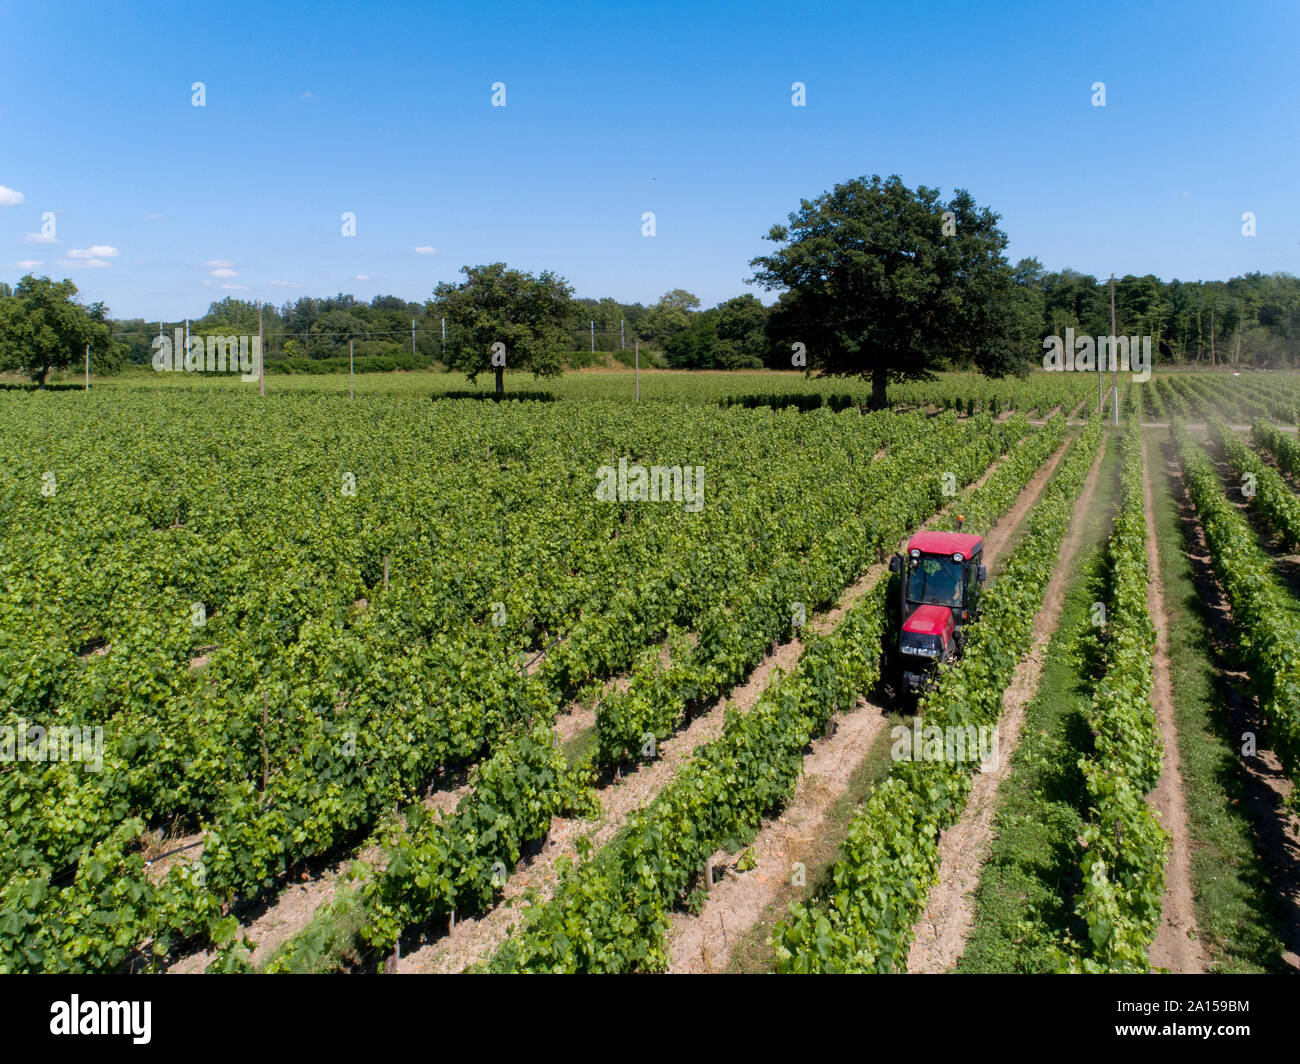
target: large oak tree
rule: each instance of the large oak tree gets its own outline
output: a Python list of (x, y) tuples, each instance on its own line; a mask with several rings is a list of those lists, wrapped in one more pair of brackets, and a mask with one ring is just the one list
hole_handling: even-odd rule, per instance
[(992, 377), (1025, 372), (1034, 364), (1034, 337), (1026, 335), (1026, 315), (1019, 310), (1016, 281), (1003, 253), (1008, 238), (997, 226), (998, 216), (960, 189), (945, 203), (937, 190), (921, 186), (913, 192), (896, 175), (885, 180), (877, 176), (849, 180), (811, 201), (804, 200), (786, 225), (775, 225), (766, 236), (780, 246), (771, 254), (753, 259), (754, 283), (782, 293), (769, 318), (770, 336), (788, 349), (796, 342), (804, 344), (808, 367), (826, 375), (859, 375), (872, 381), (872, 406), (885, 407), (889, 382), (930, 378), (935, 367), (954, 361), (970, 364)]

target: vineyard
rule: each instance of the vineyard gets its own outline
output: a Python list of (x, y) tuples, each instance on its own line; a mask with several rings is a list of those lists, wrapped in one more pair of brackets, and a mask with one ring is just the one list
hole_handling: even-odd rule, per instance
[[(1087, 373), (992, 379), (957, 373), (891, 387), (889, 409), (872, 410), (870, 386), (780, 373), (574, 373), (499, 404), (447, 374), (375, 374), (357, 380), (279, 377), (266, 388), (172, 376), (99, 382), (87, 392), (0, 390), (0, 736), (0, 972), (1131, 972), (1296, 971), (1300, 949), (1300, 554), (1300, 376), (1173, 371), (1099, 392)], [(959, 652), (914, 703), (894, 683), (899, 580), (887, 563), (918, 529), (981, 534), (988, 581)], [(945, 754), (951, 735), (995, 737), (993, 759)], [(900, 757), (900, 735), (925, 745)]]

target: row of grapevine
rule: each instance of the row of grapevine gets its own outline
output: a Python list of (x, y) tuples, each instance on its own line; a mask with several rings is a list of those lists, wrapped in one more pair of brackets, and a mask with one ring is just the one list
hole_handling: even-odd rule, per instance
[[(779, 923), (772, 933), (779, 970), (787, 972), (890, 972), (905, 967), (914, 927), (938, 874), (940, 833), (956, 821), (964, 808), (977, 760), (914, 760), (897, 763), (854, 819), (832, 874), (833, 885), (825, 896), (790, 906), (789, 918)], [(1032, 646), (1035, 620), (1072, 515), (1073, 504), (1091, 469), (1103, 433), (1100, 421), (1095, 417), (1071, 447), (1028, 519), (1027, 532), (985, 598), (980, 620), (972, 626), (963, 658), (942, 674), (923, 708), (929, 723), (962, 729), (997, 726), (1004, 693), (1018, 661)]]
[(1143, 397), (1144, 393), (1143, 383), (1129, 381), (1124, 382), (1122, 389), (1121, 410), (1121, 418), (1136, 417), (1140, 419), (1143, 413), (1144, 401)]
[(1300, 545), (1300, 500), (1277, 471), (1265, 462), (1247, 446), (1241, 438), (1220, 419), (1216, 417), (1209, 422), (1212, 436), (1222, 448), (1226, 459), (1239, 478), (1243, 493), (1268, 527), (1277, 533), (1287, 546)]
[(1157, 380), (1149, 380), (1139, 387), (1144, 398), (1146, 409), (1146, 416), (1151, 420), (1157, 423), (1163, 423), (1166, 419), (1167, 413)]
[(1284, 432), (1264, 419), (1256, 419), (1252, 426), (1251, 434), (1252, 442), (1255, 446), (1269, 452), (1282, 470), (1293, 477), (1300, 476), (1300, 438), (1295, 434)]
[(1067, 944), (1060, 956), (1062, 967), (1075, 972), (1147, 972), (1147, 950), (1159, 926), (1168, 838), (1143, 797), (1155, 787), (1162, 769), (1163, 745), (1151, 700), (1154, 631), (1147, 607), (1149, 568), (1145, 548), (1146, 530), (1141, 429), (1135, 418), (1128, 420), (1121, 442), (1121, 503), (1107, 547), (1111, 588), (1105, 623), (1104, 673), (1093, 695), (1089, 712), (1094, 752), (1080, 761), (1090, 808), (1088, 822), (1079, 844), (1082, 889), (1074, 910), (1087, 929), (1086, 941)]
[(1186, 396), (1180, 389), (1176, 387), (1170, 375), (1160, 375), (1153, 378), (1150, 383), (1155, 385), (1161, 396), (1161, 400), (1172, 417), (1186, 418), (1191, 412), (1191, 407)]
[(1183, 428), (1175, 427), (1175, 439), (1187, 489), (1203, 529), (1215, 572), (1232, 608), (1234, 635), (1268, 731), (1267, 743), (1277, 754), (1290, 777), (1300, 780), (1300, 630), (1289, 594), (1277, 581), (1270, 558), (1257, 546), (1249, 521), (1226, 499), (1214, 467), (1202, 447), (1191, 439)]

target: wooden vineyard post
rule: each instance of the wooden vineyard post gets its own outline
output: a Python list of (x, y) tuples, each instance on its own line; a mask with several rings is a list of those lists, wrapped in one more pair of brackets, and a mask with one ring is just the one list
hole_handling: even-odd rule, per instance
[(259, 382), (259, 396), (263, 398), (265, 394), (264, 383), (264, 368), (265, 356), (263, 327), (262, 304), (259, 299), (258, 305), (259, 327), (259, 364), (258, 368)]
[(1116, 340), (1116, 322), (1115, 299), (1114, 278), (1112, 273), (1110, 280), (1111, 326), (1111, 356), (1114, 361), (1113, 408), (1114, 425), (1118, 426), (1119, 422), (1118, 399), (1118, 362)]

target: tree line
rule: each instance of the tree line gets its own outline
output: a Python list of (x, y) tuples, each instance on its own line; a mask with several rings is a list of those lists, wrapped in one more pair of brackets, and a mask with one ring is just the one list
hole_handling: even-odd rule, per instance
[[(1044, 337), (1073, 331), (1099, 337), (1112, 332), (1109, 281), (1072, 270), (1046, 271), (1036, 258), (1008, 263), (998, 216), (959, 189), (945, 202), (937, 190), (876, 176), (847, 181), (802, 206), (766, 233), (777, 249), (752, 261), (749, 282), (777, 295), (771, 307), (747, 293), (707, 308), (689, 291), (675, 288), (650, 305), (578, 296), (564, 278), (548, 270), (534, 275), (499, 263), (462, 268), (463, 281), (440, 283), (424, 302), (383, 294), (367, 302), (345, 293), (323, 298), (309, 296), (260, 308), (265, 358), (286, 368), (324, 366), (354, 354), (375, 369), (439, 365), (471, 376), (520, 368), (545, 377), (592, 361), (592, 349), (630, 362), (632, 347), (640, 347), (641, 364), (688, 369), (801, 369), (869, 377), (882, 403), (889, 381), (923, 378), (935, 370), (973, 368), (992, 375), (1023, 372), (1041, 363)], [(1300, 365), (1300, 280), (1292, 275), (1252, 273), (1225, 281), (1163, 281), (1153, 275), (1117, 277), (1114, 294), (1118, 333), (1151, 336), (1157, 364), (1233, 364), (1285, 369)], [(72, 282), (26, 276), (12, 289), (0, 282), (0, 370), (22, 370), (43, 381), (52, 368), (81, 365), (87, 343), (97, 374), (151, 361), (160, 322), (111, 318), (103, 304), (81, 305)], [(190, 322), (191, 335), (254, 335), (259, 329), (259, 308), (251, 301), (230, 297), (211, 303), (205, 315)]]

